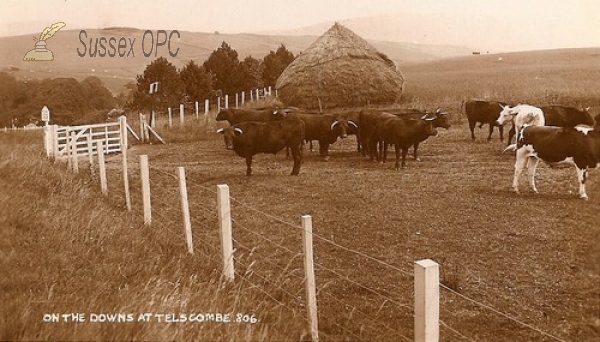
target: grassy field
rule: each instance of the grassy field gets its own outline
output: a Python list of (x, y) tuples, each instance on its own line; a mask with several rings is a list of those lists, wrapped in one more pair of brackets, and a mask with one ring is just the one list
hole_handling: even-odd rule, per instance
[[(515, 157), (500, 153), (504, 144), (494, 135), (492, 143), (485, 143), (485, 128), (477, 132), (478, 139), (472, 142), (460, 106), (465, 97), (484, 97), (539, 104), (554, 103), (597, 106), (600, 99), (598, 49), (557, 52), (540, 63), (539, 54), (484, 56), (402, 67), (408, 82), (404, 105), (431, 109), (441, 106), (452, 110), (454, 126), (421, 145), (421, 162), (409, 160), (406, 170), (394, 171), (392, 162), (375, 164), (356, 153), (353, 137), (332, 145), (330, 162), (323, 161), (316, 152), (307, 151), (299, 177), (290, 177), (291, 161), (282, 154), (256, 156), (253, 177), (246, 177), (244, 160), (225, 150), (213, 120), (207, 128), (191, 119), (185, 128), (158, 128), (169, 144), (135, 145), (129, 151), (133, 212), (125, 211), (118, 156), (108, 157), (109, 197), (101, 197), (97, 178), (84, 171), (75, 176), (61, 163), (53, 163), (44, 158), (40, 132), (0, 133), (0, 270), (5, 276), (0, 279), (0, 340), (200, 340), (204, 341), (255, 340), (285, 341), (310, 339), (306, 327), (301, 249), (300, 215), (309, 214), (313, 217), (321, 340), (413, 340), (413, 261), (429, 257), (441, 266), (441, 341), (593, 341), (600, 338), (600, 247), (600, 172), (590, 171), (587, 202), (578, 199), (575, 171), (571, 168), (553, 169), (540, 164), (537, 194), (529, 193), (523, 178), (521, 195), (510, 192)], [(215, 187), (226, 182), (231, 190), (237, 278), (234, 284), (222, 283)], [(176, 167), (185, 166), (192, 214), (195, 254), (186, 254), (176, 175)], [(140, 313), (229, 313), (233, 322), (137, 322)], [(149, 155), (153, 212), (152, 227), (143, 227), (138, 155)], [(84, 313), (86, 322), (44, 322), (44, 315), (54, 313)], [(92, 322), (93, 314), (123, 313), (124, 323)], [(254, 324), (234, 321), (252, 315), (259, 321)]]

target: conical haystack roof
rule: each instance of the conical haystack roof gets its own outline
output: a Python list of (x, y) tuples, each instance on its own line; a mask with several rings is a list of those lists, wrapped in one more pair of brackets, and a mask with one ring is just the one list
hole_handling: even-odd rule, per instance
[(316, 108), (357, 107), (373, 104), (388, 104), (396, 102), (402, 94), (404, 79), (402, 75), (396, 68), (395, 64), (384, 54), (379, 52), (362, 38), (338, 23), (336, 23), (303, 52), (285, 69), (276, 82), (279, 97), (285, 105), (312, 109)]

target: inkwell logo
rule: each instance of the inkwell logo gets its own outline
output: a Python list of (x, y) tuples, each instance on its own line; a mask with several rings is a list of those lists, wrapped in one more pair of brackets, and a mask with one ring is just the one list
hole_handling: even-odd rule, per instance
[(39, 38), (34, 36), (35, 42), (36, 40), (35, 49), (31, 50), (24, 56), (23, 61), (52, 61), (54, 58), (52, 51), (48, 50), (46, 47), (46, 41), (52, 37), (53, 37), (56, 32), (67, 25), (63, 22), (58, 22), (44, 29)]

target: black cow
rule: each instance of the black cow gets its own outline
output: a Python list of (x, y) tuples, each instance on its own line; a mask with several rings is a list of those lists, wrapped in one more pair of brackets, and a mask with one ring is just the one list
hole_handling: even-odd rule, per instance
[(250, 176), (252, 171), (252, 158), (255, 154), (262, 153), (271, 153), (275, 154), (286, 147), (290, 149), (294, 160), (292, 175), (298, 175), (300, 170), (305, 133), (305, 126), (303, 121), (291, 119), (265, 122), (254, 121), (242, 122), (226, 128), (222, 128), (216, 131), (223, 134), (225, 143), (227, 149), (234, 150), (237, 155), (246, 159), (247, 170), (245, 175)]
[(475, 141), (474, 129), (477, 123), (480, 123), (479, 128), (481, 128), (485, 124), (489, 124), (489, 133), (487, 138), (487, 142), (491, 141), (491, 137), (493, 132), (494, 126), (498, 126), (498, 129), (501, 142), (503, 139), (503, 126), (497, 124), (497, 120), (502, 109), (502, 106), (507, 104), (503, 102), (479, 100), (474, 99), (472, 100), (468, 100), (465, 104), (465, 112), (469, 123), (469, 127), (471, 134), (471, 139)]
[[(594, 126), (594, 120), (587, 109), (579, 109), (571, 107), (561, 106), (547, 106), (539, 108), (543, 111), (545, 121), (544, 126), (570, 127), (574, 127), (581, 124), (590, 126)], [(513, 138), (516, 132), (514, 126), (509, 130), (508, 145), (509, 145)]]
[(584, 199), (588, 198), (585, 188), (585, 184), (587, 177), (588, 169), (598, 167), (600, 163), (600, 132), (597, 122), (595, 128), (539, 126), (526, 126), (521, 129), (517, 138), (517, 148), (515, 170), (513, 181), (513, 190), (518, 193), (518, 183), (519, 177), (525, 167), (528, 166), (528, 178), (533, 191), (537, 194), (538, 190), (535, 185), (535, 171), (540, 158), (551, 165), (561, 162), (567, 162), (575, 165), (579, 183), (579, 196)]
[(352, 111), (348, 112), (340, 113), (340, 117), (347, 120), (348, 124), (347, 135), (355, 135), (357, 143), (357, 151), (361, 151), (360, 135), (360, 131), (359, 127), (360, 125), (360, 121), (359, 117), (360, 113), (359, 111)]
[(222, 108), (219, 112), (216, 117), (216, 121), (228, 121), (230, 125), (234, 125), (241, 122), (248, 121), (273, 121), (282, 120), (286, 117), (285, 112), (276, 108), (272, 107), (265, 107), (267, 108), (255, 109), (246, 109)]
[(292, 112), (287, 115), (287, 119), (298, 120), (302, 120), (305, 124), (305, 140), (308, 141), (317, 140), (319, 144), (320, 155), (329, 160), (328, 150), (330, 145), (336, 142), (338, 137), (346, 138), (349, 124), (354, 126), (356, 124), (339, 116), (324, 114), (312, 114)]
[(394, 144), (396, 155), (395, 167), (398, 171), (400, 165), (399, 161), (400, 151), (402, 151), (402, 162), (401, 167), (404, 168), (406, 163), (405, 162), (409, 147), (423, 140), (423, 136), (426, 137), (436, 135), (437, 131), (433, 126), (432, 122), (435, 118), (429, 118), (425, 115), (419, 119), (405, 119), (394, 116), (380, 119), (377, 125), (376, 134), (379, 141), (380, 150), (379, 155), (382, 162), (386, 162), (388, 144)]

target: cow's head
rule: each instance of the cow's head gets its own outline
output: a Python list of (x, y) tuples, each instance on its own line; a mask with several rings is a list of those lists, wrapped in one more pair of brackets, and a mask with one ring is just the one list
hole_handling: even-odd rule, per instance
[(233, 144), (235, 137), (240, 135), (243, 134), (243, 130), (241, 128), (235, 127), (231, 126), (233, 127), (221, 128), (219, 129), (215, 132), (222, 134), (223, 134), (226, 147), (229, 151), (234, 149), (234, 144)]
[(424, 124), (425, 129), (424, 132), (425, 133), (430, 136), (434, 136), (437, 135), (438, 131), (437, 130), (434, 126), (434, 120), (436, 120), (436, 117), (431, 117), (427, 114), (426, 114), (421, 117), (421, 120)]
[(451, 126), (449, 122), (449, 113), (441, 108), (438, 108), (435, 113), (435, 117), (433, 123), (434, 127), (441, 127), (447, 129), (449, 129)]
[(496, 124), (500, 126), (513, 121), (515, 117), (518, 112), (518, 110), (516, 110), (516, 106), (512, 108), (511, 107), (507, 105), (499, 104), (499, 105), (502, 109), (496, 122)]
[(337, 136), (341, 137), (342, 138), (346, 138), (348, 134), (348, 126), (349, 124), (355, 127), (357, 127), (356, 123), (347, 120), (339, 116), (331, 123), (330, 129), (332, 132), (336, 132)]

